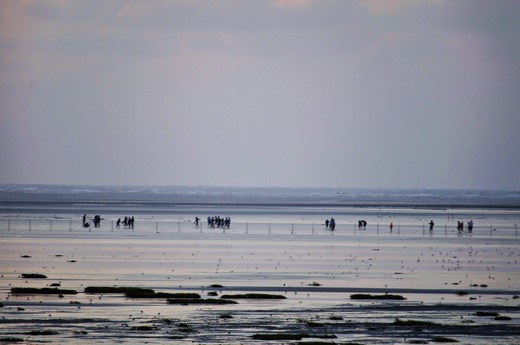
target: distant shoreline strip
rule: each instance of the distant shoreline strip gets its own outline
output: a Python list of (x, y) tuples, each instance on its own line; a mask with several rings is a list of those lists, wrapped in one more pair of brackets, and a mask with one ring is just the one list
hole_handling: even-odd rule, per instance
[(80, 201), (76, 200), (56, 201), (22, 201), (10, 200), (8, 201), (0, 201), (0, 205), (22, 205), (26, 206), (49, 205), (56, 205), (91, 206), (96, 205), (147, 206), (180, 207), (178, 206), (200, 207), (207, 206), (212, 207), (216, 206), (235, 207), (260, 207), (269, 208), (284, 207), (339, 208), (343, 207), (366, 208), (383, 208), (394, 209), (398, 208), (417, 209), (451, 209), (455, 208), (470, 209), (491, 209), (520, 210), (520, 204), (460, 203), (410, 202), (381, 201), (373, 202), (340, 202), (336, 203), (326, 202), (289, 202), (285, 203), (281, 202), (177, 202), (147, 201), (133, 200), (129, 201), (115, 200), (98, 200)]

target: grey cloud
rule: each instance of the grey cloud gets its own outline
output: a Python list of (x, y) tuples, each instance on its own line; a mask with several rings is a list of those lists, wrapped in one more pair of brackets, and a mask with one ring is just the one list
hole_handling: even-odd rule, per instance
[[(11, 151), (0, 149), (0, 160), (10, 167), (0, 172), (0, 182), (109, 183), (401, 187), (520, 188), (516, 176), (520, 166), (516, 149), (520, 144), (516, 135), (519, 82), (517, 24), (498, 24), (499, 19), (517, 17), (513, 2), (498, 2), (499, 9), (492, 9), (487, 2), (417, 2), (396, 12), (375, 14), (353, 1), (317, 1), (305, 8), (282, 8), (258, 1), (75, 1), (68, 7), (58, 7), (47, 1), (37, 1), (30, 8), (31, 31), (15, 45), (1, 41), (3, 56), (17, 56), (16, 64), (0, 66), (0, 72), (9, 79), (2, 82), (0, 112), (7, 114), (0, 127), (0, 148), (12, 147)], [(36, 174), (27, 161), (43, 166)], [(133, 169), (120, 169), (127, 162), (134, 164)]]

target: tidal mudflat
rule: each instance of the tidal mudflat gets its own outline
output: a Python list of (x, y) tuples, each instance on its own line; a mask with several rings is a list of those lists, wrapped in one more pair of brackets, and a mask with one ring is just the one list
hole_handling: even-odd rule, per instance
[[(215, 215), (199, 209), (169, 217), (163, 213), (148, 212), (136, 215), (136, 229), (113, 229), (111, 220), (118, 219), (115, 215), (104, 215), (101, 229), (78, 227), (79, 213), (34, 213), (20, 215), (3, 213), (0, 226), (0, 341), (5, 343), (50, 344), (267, 344), (427, 344), (442, 343), (479, 344), (520, 344), (520, 243), (514, 224), (519, 222), (517, 211), (470, 210), (464, 219), (471, 217), (478, 225), (473, 233), (458, 234), (453, 225), (461, 213), (455, 217), (438, 210), (394, 209), (390, 212), (379, 209), (347, 210), (316, 209), (291, 211), (256, 212), (252, 205), (247, 211), (233, 214), (232, 207), (220, 207), (217, 212), (233, 215), (230, 229), (209, 228), (204, 222), (198, 228), (193, 225), (194, 214)], [(338, 225), (334, 232), (324, 229), (323, 220), (332, 211)], [(434, 234), (424, 230), (424, 225), (434, 215), (437, 221)], [(359, 217), (369, 220), (367, 229), (358, 231), (356, 224)], [(391, 221), (395, 224), (391, 234), (388, 225)], [(30, 230), (26, 219), (32, 219)]]

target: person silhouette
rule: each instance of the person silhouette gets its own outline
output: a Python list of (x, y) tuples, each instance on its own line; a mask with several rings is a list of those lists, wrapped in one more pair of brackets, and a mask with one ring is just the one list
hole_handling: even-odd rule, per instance
[(473, 229), (473, 222), (474, 221), (470, 220), (467, 225), (467, 227), (468, 233), (472, 233)]

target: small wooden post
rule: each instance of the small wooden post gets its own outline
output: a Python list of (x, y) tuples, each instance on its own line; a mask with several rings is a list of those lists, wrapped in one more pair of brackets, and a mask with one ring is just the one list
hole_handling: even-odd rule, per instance
[(33, 221), (29, 220), (29, 231), (33, 230), (32, 229), (32, 222)]

